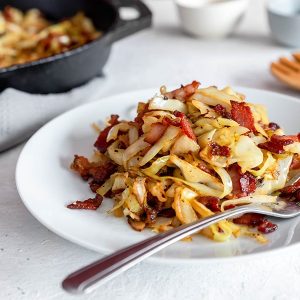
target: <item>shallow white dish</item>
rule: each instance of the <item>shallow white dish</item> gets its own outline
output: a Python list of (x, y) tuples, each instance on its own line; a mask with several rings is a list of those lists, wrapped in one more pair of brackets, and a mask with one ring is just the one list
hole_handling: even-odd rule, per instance
[[(111, 199), (105, 199), (101, 207), (96, 211), (71, 210), (66, 208), (66, 204), (79, 199), (84, 199), (92, 195), (87, 183), (82, 181), (78, 176), (68, 169), (75, 153), (90, 156), (93, 152), (93, 144), (97, 135), (91, 127), (91, 123), (105, 120), (111, 114), (118, 114), (123, 118), (133, 118), (137, 101), (145, 101), (155, 94), (156, 90), (142, 90), (106, 98), (100, 101), (84, 105), (68, 112), (51, 121), (38, 131), (26, 144), (19, 158), (16, 171), (16, 182), (19, 193), (26, 207), (38, 220), (48, 228), (59, 235), (75, 243), (102, 253), (112, 252), (146, 238), (154, 233), (146, 230), (140, 233), (134, 231), (129, 227), (124, 218), (116, 218), (105, 213), (112, 205)], [(300, 217), (289, 221), (275, 220), (280, 229), (268, 236), (270, 242), (266, 245), (262, 245), (249, 238), (239, 238), (226, 243), (217, 243), (200, 236), (193, 238), (193, 242), (179, 242), (165, 249), (152, 258), (161, 262), (188, 262), (217, 260), (221, 258), (250, 257), (245, 255), (265, 252), (286, 247), (300, 242), (300, 229), (299, 225)], [(247, 95), (247, 102), (262, 103), (267, 106), (271, 121), (281, 124), (285, 128), (287, 133), (295, 133), (300, 132), (299, 116), (300, 108), (300, 101), (287, 96), (260, 90), (245, 88), (237, 88), (235, 89)]]

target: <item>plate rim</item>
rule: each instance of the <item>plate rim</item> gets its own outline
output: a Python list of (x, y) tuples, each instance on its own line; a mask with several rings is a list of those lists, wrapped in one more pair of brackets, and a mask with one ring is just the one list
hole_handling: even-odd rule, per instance
[[(24, 145), (18, 157), (15, 169), (15, 180), (18, 193), (21, 200), (25, 207), (36, 220), (52, 232), (66, 240), (89, 250), (92, 250), (105, 256), (114, 252), (104, 247), (100, 250), (88, 242), (78, 239), (73, 236), (58, 230), (50, 225), (39, 217), (22, 195), (22, 189), (20, 185), (20, 165), (26, 150), (37, 136), (49, 126), (56, 122), (58, 119), (63, 118), (67, 115), (71, 115), (75, 112), (87, 107), (95, 105), (104, 101), (111, 101), (112, 98), (121, 97), (125, 97), (133, 94), (144, 93), (150, 93), (158, 89), (156, 88), (148, 88), (144, 89), (137, 89), (102, 97), (98, 100), (82, 104), (57, 116), (49, 121), (36, 131)], [(284, 251), (290, 250), (300, 246), (300, 241), (295, 243), (266, 250), (252, 253), (246, 253), (241, 255), (233, 256), (207, 257), (187, 258), (165, 257), (160, 257), (152, 256), (147, 258), (147, 262), (169, 264), (178, 264), (213, 263), (237, 261), (244, 260), (248, 260), (254, 257), (270, 254), (278, 254)], [(261, 89), (242, 86), (233, 86), (233, 90), (241, 90), (242, 93), (245, 90), (261, 93), (266, 93), (270, 95), (279, 96), (283, 97), (295, 103), (300, 106), (300, 101), (296, 97), (268, 90)]]

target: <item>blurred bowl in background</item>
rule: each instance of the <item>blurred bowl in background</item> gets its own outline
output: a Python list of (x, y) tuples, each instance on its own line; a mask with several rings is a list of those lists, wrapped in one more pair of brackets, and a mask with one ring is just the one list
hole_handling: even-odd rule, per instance
[(238, 24), (247, 8), (248, 4), (248, 0), (175, 0), (177, 6), (180, 19), (184, 31), (197, 37), (210, 38), (221, 38), (226, 36), (233, 32), (233, 31)]
[(287, 46), (294, 47), (300, 46), (300, 0), (269, 0), (267, 6), (268, 15), (269, 23), (272, 35), (275, 40), (280, 43)]

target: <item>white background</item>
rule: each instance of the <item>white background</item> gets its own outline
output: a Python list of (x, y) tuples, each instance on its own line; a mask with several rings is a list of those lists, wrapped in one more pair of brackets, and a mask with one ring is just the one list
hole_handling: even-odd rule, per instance
[[(16, 191), (14, 175), (16, 161), (23, 145), (0, 155), (0, 212), (0, 299), (123, 299), (161, 299), (264, 299), (300, 299), (300, 247), (295, 247), (279, 254), (269, 254), (237, 262), (211, 263), (192, 265), (160, 265), (144, 262), (100, 288), (92, 294), (84, 296), (69, 296), (60, 287), (60, 282), (67, 274), (86, 264), (100, 258), (99, 254), (85, 249), (60, 238), (39, 224), (28, 212), (23, 205)], [(237, 32), (227, 40), (217, 41), (196, 40), (183, 34), (178, 24), (175, 7), (171, 1), (147, 1), (154, 14), (154, 24), (153, 28), (116, 43), (109, 61), (105, 69), (106, 76), (99, 80), (99, 90), (90, 92), (105, 96), (131, 90), (152, 87), (158, 87), (163, 84), (171, 85), (183, 83), (196, 79), (205, 84), (225, 85), (240, 85), (271, 90), (298, 96), (298, 94), (289, 90), (276, 81), (269, 73), (269, 63), (279, 56), (289, 54), (292, 49), (286, 49), (273, 43), (268, 32), (264, 0), (252, 0), (246, 16)]]

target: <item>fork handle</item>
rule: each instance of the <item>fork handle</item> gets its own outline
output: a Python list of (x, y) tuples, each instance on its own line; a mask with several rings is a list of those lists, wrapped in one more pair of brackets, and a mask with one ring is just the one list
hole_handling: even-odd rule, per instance
[(137, 243), (120, 250), (97, 261), (71, 274), (63, 281), (62, 285), (65, 290), (72, 293), (78, 293), (89, 292), (121, 273), (132, 267), (143, 260), (171, 244), (192, 234), (193, 234), (206, 227), (222, 220), (241, 214), (249, 212), (256, 212), (255, 207), (240, 206), (236, 208), (207, 217), (189, 224), (185, 224)]

